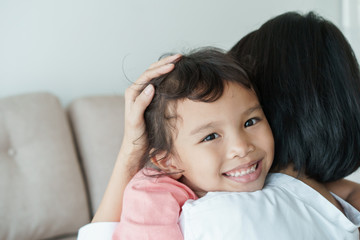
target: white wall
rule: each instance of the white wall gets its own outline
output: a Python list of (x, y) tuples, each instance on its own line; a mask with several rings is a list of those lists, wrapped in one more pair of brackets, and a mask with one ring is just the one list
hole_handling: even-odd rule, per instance
[(235, 0), (116, 0), (0, 0), (0, 97), (35, 91), (48, 91), (56, 94), (65, 106), (74, 98), (88, 95), (109, 94), (121, 94), (130, 83), (125, 77), (124, 73), (133, 81), (143, 70), (165, 52), (173, 52), (206, 45), (211, 45), (228, 49), (245, 34), (255, 29), (271, 17), (289, 10), (300, 10), (302, 13), (313, 9), (339, 26), (342, 21), (342, 5), (341, 0)]
[(360, 0), (342, 0), (342, 5), (341, 22), (342, 30), (345, 35), (348, 39), (353, 48), (359, 62), (360, 60)]

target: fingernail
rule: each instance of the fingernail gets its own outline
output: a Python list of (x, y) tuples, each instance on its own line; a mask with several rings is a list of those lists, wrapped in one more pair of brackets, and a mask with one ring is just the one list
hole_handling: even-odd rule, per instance
[(163, 68), (169, 68), (174, 66), (174, 63), (168, 63), (164, 65), (163, 64)]
[(147, 95), (148, 96), (152, 94), (153, 90), (154, 90), (152, 85), (150, 83), (144, 90), (145, 95)]
[(180, 54), (175, 54), (174, 56), (173, 54), (173, 59), (177, 60), (181, 57), (183, 56)]

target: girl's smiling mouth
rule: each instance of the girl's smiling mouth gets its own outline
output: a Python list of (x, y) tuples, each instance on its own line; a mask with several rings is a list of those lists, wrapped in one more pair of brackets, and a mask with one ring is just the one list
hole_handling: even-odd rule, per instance
[(238, 167), (222, 174), (225, 177), (237, 182), (241, 182), (243, 183), (250, 182), (255, 180), (260, 176), (262, 167), (262, 160), (260, 160), (246, 167)]

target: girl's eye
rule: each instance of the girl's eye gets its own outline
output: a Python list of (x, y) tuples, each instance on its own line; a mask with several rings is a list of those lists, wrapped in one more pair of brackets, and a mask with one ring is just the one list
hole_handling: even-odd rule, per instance
[(247, 120), (244, 125), (245, 127), (249, 127), (257, 123), (259, 120), (258, 118), (252, 118), (248, 120)]
[(210, 134), (203, 139), (202, 142), (205, 142), (213, 140), (219, 137), (219, 134), (215, 133), (211, 133), (213, 134)]

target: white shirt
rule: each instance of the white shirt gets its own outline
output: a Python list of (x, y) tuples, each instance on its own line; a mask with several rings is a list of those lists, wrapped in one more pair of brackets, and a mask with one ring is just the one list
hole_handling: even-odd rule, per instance
[(189, 200), (184, 204), (180, 219), (180, 224), (185, 240), (244, 239), (254, 240), (259, 239), (304, 239), (308, 240), (315, 239), (332, 239), (336, 240), (347, 239), (359, 240), (360, 213), (348, 203), (334, 195), (343, 207), (345, 215), (315, 190), (295, 178), (278, 173), (268, 175), (265, 186), (262, 190), (250, 193), (224, 192), (211, 192), (197, 200)]
[(78, 233), (77, 240), (112, 240), (112, 236), (119, 223), (120, 222), (96, 222), (94, 223), (90, 223), (81, 227)]

